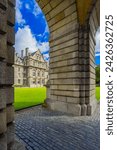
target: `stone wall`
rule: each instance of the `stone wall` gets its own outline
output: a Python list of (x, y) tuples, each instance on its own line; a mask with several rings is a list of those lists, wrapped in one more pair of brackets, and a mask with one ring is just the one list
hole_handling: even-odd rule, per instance
[(95, 38), (97, 29), (99, 28), (100, 22), (100, 1), (98, 0), (95, 4), (92, 10), (91, 14), (89, 18), (89, 25), (90, 29), (89, 34), (89, 85), (90, 83), (89, 88), (89, 96), (88, 101), (92, 107), (92, 113), (95, 109), (95, 105), (96, 107), (95, 102), (97, 101), (94, 101), (95, 97), (95, 85), (96, 87), (95, 82), (95, 56), (94, 58), (95, 54), (95, 51), (94, 51), (96, 43)]
[(14, 8), (15, 4), (15, 0), (8, 0), (10, 1), (5, 0), (1, 0), (0, 3), (0, 136), (0, 149), (3, 150), (7, 150), (7, 145), (9, 148), (12, 142), (13, 144), (14, 136), (11, 132), (11, 129), (13, 133), (14, 126), (13, 128), (14, 113), (13, 103), (14, 97), (14, 89), (12, 88), (14, 77), (14, 73), (12, 65), (13, 65), (14, 61), (14, 50), (13, 46), (15, 42), (15, 38), (14, 27), (13, 29), (15, 22), (15, 10)]
[[(74, 114), (77, 115), (91, 115), (96, 105), (95, 102), (95, 75), (94, 56), (95, 38), (95, 34), (97, 29), (99, 25), (99, 0), (93, 0), (89, 10), (87, 12), (87, 17), (85, 20), (84, 24), (80, 24), (77, 0), (37, 0), (45, 15), (48, 23), (51, 35), (50, 40), (50, 67), (49, 76), (50, 78), (48, 88), (49, 88), (47, 105), (53, 110), (56, 110)], [(13, 46), (15, 42), (14, 24), (15, 22), (15, 0), (1, 0), (0, 3), (0, 150), (14, 149), (10, 147), (12, 147), (14, 142), (14, 124), (13, 126), (14, 114), (13, 102), (14, 96), (14, 89), (11, 87), (14, 83), (14, 72), (12, 66), (14, 62), (14, 50)]]
[[(97, 22), (96, 27), (99, 26), (99, 22), (96, 21), (99, 20), (99, 0), (93, 0), (87, 12), (87, 17), (84, 22), (84, 24), (80, 24), (79, 19), (78, 0), (37, 0), (45, 15), (49, 26), (50, 32), (50, 72), (49, 70), (50, 85), (48, 89), (49, 93), (47, 97), (47, 102), (50, 109), (55, 110), (61, 111), (78, 115), (89, 115), (93, 112), (92, 105), (95, 109), (96, 104), (95, 95), (95, 64), (94, 59), (95, 43), (91, 40), (95, 41), (95, 31), (98, 29), (93, 30), (93, 23), (89, 22)], [(91, 38), (91, 31), (93, 32), (92, 35), (93, 35)], [(93, 10), (95, 7), (95, 13)], [(80, 11), (86, 11), (85, 9)], [(96, 17), (95, 15), (96, 12)], [(92, 18), (93, 15), (93, 20)]]

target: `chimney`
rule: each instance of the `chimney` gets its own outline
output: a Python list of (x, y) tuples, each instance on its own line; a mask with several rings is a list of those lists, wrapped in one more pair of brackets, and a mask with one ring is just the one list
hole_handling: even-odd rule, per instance
[(18, 57), (18, 53), (15, 53), (16, 57)]
[(25, 55), (28, 56), (29, 48), (26, 48), (25, 51)]
[(21, 50), (21, 58), (25, 57), (24, 56), (24, 50)]

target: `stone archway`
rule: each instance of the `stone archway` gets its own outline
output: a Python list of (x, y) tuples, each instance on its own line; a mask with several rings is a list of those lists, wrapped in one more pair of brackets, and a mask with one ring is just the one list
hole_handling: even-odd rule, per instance
[(59, 0), (39, 0), (38, 3), (45, 15), (49, 26), (51, 38), (50, 36), (50, 71), (49, 73), (50, 79), (48, 87), (48, 91), (47, 102), (51, 110), (56, 110), (61, 111), (78, 115), (90, 115), (94, 111), (96, 106), (95, 95), (95, 64), (94, 60), (95, 38), (95, 34), (98, 27), (99, 26), (100, 8), (99, 0), (92, 1), (92, 0), (85, 1), (83, 0), (63, 0), (65, 1)]
[[(100, 9), (100, 4), (99, 0), (41, 0), (37, 0), (38, 3), (45, 15), (49, 26), (51, 35), (50, 42), (50, 82), (48, 90), (49, 93), (47, 102), (49, 106), (52, 110), (56, 110), (74, 114), (77, 115), (91, 115), (95, 108), (95, 79), (94, 56), (95, 34), (97, 29), (99, 25)], [(14, 78), (13, 72), (14, 54), (14, 50), (13, 46), (15, 43), (15, 35), (14, 31), (15, 17), (15, 0), (2, 0), (0, 3), (0, 123), (0, 149), (5, 150), (7, 149), (7, 145), (11, 145), (13, 143), (14, 135), (9, 132), (13, 127), (14, 114), (13, 103), (13, 94), (14, 92), (12, 87)], [(4, 136), (3, 134), (7, 131), (7, 132)]]

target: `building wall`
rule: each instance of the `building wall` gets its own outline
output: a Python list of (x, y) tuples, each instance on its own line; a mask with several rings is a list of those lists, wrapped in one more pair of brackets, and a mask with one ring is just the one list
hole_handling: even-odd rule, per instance
[(28, 56), (23, 58), (19, 57), (16, 53), (15, 58), (14, 72), (15, 78), (14, 77), (15, 86), (22, 86), (26, 87), (24, 86), (31, 87), (40, 87), (44, 86), (47, 82), (48, 78), (48, 67), (50, 67), (46, 64), (48, 63), (43, 59), (43, 57), (40, 52), (37, 51), (34, 55), (30, 54), (28, 54)]
[(12, 66), (14, 62), (14, 51), (15, 51), (13, 46), (15, 42), (15, 34), (14, 30), (15, 18), (15, 0), (0, 0), (0, 150), (6, 150), (9, 148), (10, 149), (14, 143), (15, 140), (13, 132), (14, 132), (14, 122), (13, 124), (14, 118), (14, 109), (13, 105), (14, 97), (14, 90), (12, 86), (14, 83), (14, 71)]

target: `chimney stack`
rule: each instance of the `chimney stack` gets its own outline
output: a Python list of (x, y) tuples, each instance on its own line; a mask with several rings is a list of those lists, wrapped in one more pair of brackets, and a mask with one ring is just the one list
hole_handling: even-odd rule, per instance
[(26, 48), (25, 51), (25, 55), (28, 56), (29, 50), (29, 48)]
[(21, 50), (21, 58), (25, 57), (24, 56), (24, 50)]

